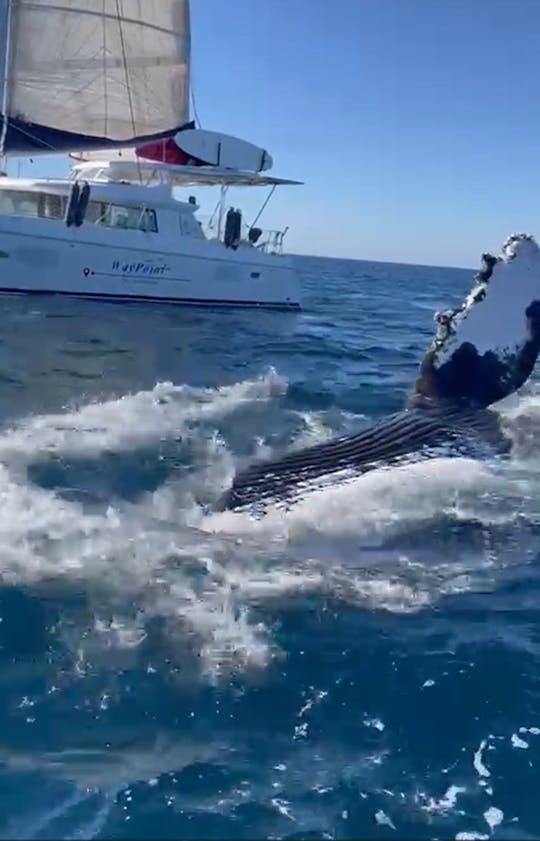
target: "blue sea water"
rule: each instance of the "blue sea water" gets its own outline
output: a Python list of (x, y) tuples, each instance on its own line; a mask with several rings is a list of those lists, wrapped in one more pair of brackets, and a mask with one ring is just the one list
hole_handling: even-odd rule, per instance
[(379, 471), (308, 494), (288, 511), (272, 509), (258, 521), (242, 513), (212, 513), (212, 506), (238, 466), (251, 458), (348, 432), (401, 406), (433, 329), (432, 311), (457, 303), (472, 281), (469, 271), (298, 257), (304, 292), (303, 313), (210, 311), (23, 297), (0, 299), (0, 838), (223, 839), (538, 838), (540, 827), (537, 787), (540, 756), (540, 507), (539, 389), (533, 383), (501, 410), (516, 440), (510, 462), (443, 458)]

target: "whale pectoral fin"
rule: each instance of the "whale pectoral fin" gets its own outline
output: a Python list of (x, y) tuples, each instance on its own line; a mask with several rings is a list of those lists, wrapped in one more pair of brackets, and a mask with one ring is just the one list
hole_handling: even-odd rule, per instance
[(407, 410), (383, 421), (355, 435), (292, 452), (279, 459), (256, 463), (235, 477), (232, 486), (222, 498), (219, 508), (239, 508), (264, 499), (278, 498), (282, 500), (294, 493), (305, 483), (340, 472), (359, 474), (381, 463), (390, 464), (405, 455), (418, 451), (423, 447), (433, 445), (445, 438), (451, 438), (453, 433), (441, 418), (419, 411)]
[(513, 364), (509, 363), (510, 371), (509, 381), (511, 387), (509, 393), (518, 389), (527, 381), (533, 372), (540, 350), (540, 300), (533, 300), (525, 311), (525, 316), (528, 334), (528, 338), (516, 354)]
[(427, 399), (483, 409), (503, 399), (521, 387), (532, 374), (540, 349), (540, 250), (532, 237), (520, 233), (507, 238), (499, 258), (483, 254), (484, 268), (475, 278), (475, 284), (459, 306), (450, 311), (434, 314), (438, 330), (423, 360), (410, 400), (413, 406)]
[(455, 454), (469, 451), (479, 441), (502, 453), (510, 451), (510, 442), (502, 431), (498, 418), (486, 408), (513, 393), (525, 383), (533, 371), (540, 349), (540, 251), (531, 235), (512, 235), (504, 244), (500, 258), (484, 253), (482, 270), (475, 278), (476, 284), (460, 305), (453, 310), (436, 314), (437, 333), (423, 359), (417, 380), (405, 411), (353, 436), (288, 454), (279, 459), (254, 465), (236, 476), (230, 490), (222, 497), (220, 508), (237, 508), (274, 497), (285, 499), (305, 482), (341, 471), (363, 472), (382, 463), (393, 463), (405, 455), (420, 452), (429, 453), (441, 443), (451, 442)]
[(461, 418), (458, 414), (453, 421), (456, 430), (458, 430), (463, 440), (468, 440), (471, 444), (475, 440), (483, 445), (487, 445), (489, 449), (498, 455), (505, 455), (510, 452), (512, 445), (511, 439), (506, 435), (502, 425), (500, 416), (495, 411), (487, 409), (464, 413)]

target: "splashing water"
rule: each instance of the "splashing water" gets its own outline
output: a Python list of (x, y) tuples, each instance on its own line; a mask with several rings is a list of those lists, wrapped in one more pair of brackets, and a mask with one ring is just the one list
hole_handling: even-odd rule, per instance
[[(508, 773), (523, 790), (535, 767), (539, 718), (531, 692), (539, 645), (528, 611), (535, 604), (540, 443), (536, 432), (540, 395), (534, 388), (500, 409), (515, 446), (509, 461), (441, 457), (379, 470), (353, 480), (307, 490), (289, 509), (271, 505), (263, 516), (214, 511), (214, 503), (246, 460), (353, 431), (393, 407), (416, 365), (416, 345), (396, 355), (373, 335), (388, 323), (389, 298), (374, 290), (372, 314), (349, 316), (357, 277), (343, 275), (339, 307), (334, 296), (318, 301), (294, 328), (263, 315), (255, 328), (246, 320), (230, 331), (244, 340), (227, 351), (236, 366), (251, 347), (252, 370), (216, 372), (222, 324), (219, 316), (156, 315), (154, 342), (166, 345), (170, 359), (180, 334), (193, 350), (187, 370), (161, 372), (143, 389), (132, 372), (110, 398), (96, 387), (49, 411), (11, 409), (0, 432), (0, 631), (4, 734), (0, 779), (7, 815), (0, 820), (2, 837), (143, 837), (149, 833), (189, 836), (333, 837), (406, 835), (422, 837), (496, 837), (498, 832), (538, 827), (532, 803), (519, 808)], [(134, 325), (112, 322), (84, 328), (106, 345), (113, 328), (125, 344)], [(404, 338), (415, 316), (422, 326), (430, 311), (411, 302), (402, 314)], [(194, 358), (204, 365), (214, 365), (203, 385), (193, 385)], [(21, 789), (33, 804), (28, 815), (19, 815), (14, 805)], [(8, 328), (21, 314), (8, 310)], [(269, 358), (275, 367), (261, 375)]]

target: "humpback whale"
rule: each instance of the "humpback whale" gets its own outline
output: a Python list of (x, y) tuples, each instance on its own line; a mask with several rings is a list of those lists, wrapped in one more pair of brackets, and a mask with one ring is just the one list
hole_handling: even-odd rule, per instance
[(277, 459), (256, 462), (236, 475), (231, 486), (222, 497), (219, 508), (237, 510), (257, 503), (286, 500), (297, 494), (306, 482), (338, 474), (357, 475), (380, 466), (398, 462), (405, 456), (429, 457), (445, 446), (454, 454), (469, 453), (477, 445), (493, 447), (504, 453), (510, 450), (510, 442), (501, 429), (498, 414), (489, 407), (518, 390), (532, 374), (540, 348), (540, 250), (534, 238), (527, 234), (513, 234), (504, 242), (500, 256), (482, 254), (482, 269), (475, 275), (472, 288), (461, 304), (454, 309), (435, 313), (436, 333), (421, 362), (418, 374), (403, 410), (356, 434), (287, 453)]

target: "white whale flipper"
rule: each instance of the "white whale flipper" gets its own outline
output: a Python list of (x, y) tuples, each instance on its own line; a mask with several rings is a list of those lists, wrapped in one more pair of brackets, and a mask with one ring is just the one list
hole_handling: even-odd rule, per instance
[(415, 384), (413, 400), (428, 398), (434, 401), (466, 404), (472, 407), (487, 407), (519, 389), (532, 373), (540, 347), (540, 250), (532, 235), (520, 234), (509, 237), (504, 244), (500, 257), (483, 254), (484, 267), (475, 278), (475, 284), (461, 305), (454, 310), (435, 314), (435, 319), (438, 324), (437, 334), (422, 363), (419, 377)]
[(437, 334), (420, 365), (420, 372), (405, 410), (354, 435), (286, 454), (272, 461), (255, 463), (237, 476), (221, 501), (221, 508), (238, 508), (272, 498), (282, 500), (293, 494), (302, 483), (341, 471), (364, 472), (412, 453), (430, 457), (435, 447), (448, 443), (456, 454), (477, 438), (506, 452), (509, 444), (499, 427), (497, 414), (486, 408), (517, 390), (530, 377), (540, 350), (540, 250), (531, 235), (520, 234), (509, 237), (503, 246), (501, 256), (483, 255), (484, 268), (475, 278), (475, 284), (461, 305), (452, 311), (436, 314)]
[(533, 301), (540, 298), (540, 249), (532, 236), (524, 234), (510, 236), (503, 245), (501, 254), (497, 259), (489, 255), (483, 255), (487, 266), (476, 276), (477, 282), (453, 317), (450, 334), (437, 353), (438, 364), (443, 364), (463, 341), (473, 343), (480, 354), (491, 351), (503, 358), (516, 352), (528, 338), (524, 312)]

